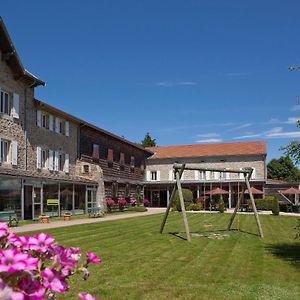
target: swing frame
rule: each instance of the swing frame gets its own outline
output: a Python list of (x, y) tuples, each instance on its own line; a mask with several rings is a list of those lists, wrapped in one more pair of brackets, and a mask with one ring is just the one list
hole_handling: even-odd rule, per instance
[[(243, 174), (244, 178), (249, 194), (259, 233), (261, 238), (265, 237), (264, 236), (259, 218), (256, 207), (253, 195), (251, 191), (250, 184), (250, 179), (254, 168), (233, 169), (209, 168), (205, 168), (190, 166), (184, 163), (185, 164), (174, 163), (173, 167), (175, 174), (176, 182), (174, 185), (167, 209), (164, 215), (164, 217), (160, 228), (160, 232), (162, 235), (169, 213), (172, 206), (176, 191), (178, 190), (179, 194), (180, 201), (187, 240), (189, 242), (191, 241), (191, 237), (185, 208), (184, 201), (181, 184), (181, 178), (184, 170), (207, 171), (216, 172), (225, 172), (239, 174)], [(233, 213), (228, 224), (227, 229), (229, 231), (237, 214), (238, 209), (240, 208), (241, 202), (243, 198), (245, 190), (245, 185), (243, 185), (241, 193), (238, 197), (238, 201)]]

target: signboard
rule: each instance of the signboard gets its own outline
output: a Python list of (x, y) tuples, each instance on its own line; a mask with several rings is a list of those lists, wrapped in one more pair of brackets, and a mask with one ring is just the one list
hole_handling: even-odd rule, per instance
[(59, 199), (47, 199), (47, 206), (59, 206)]

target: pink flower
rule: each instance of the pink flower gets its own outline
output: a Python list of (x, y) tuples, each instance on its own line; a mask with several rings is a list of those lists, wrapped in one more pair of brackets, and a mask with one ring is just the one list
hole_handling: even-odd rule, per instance
[(109, 207), (115, 205), (115, 201), (109, 198), (110, 199), (106, 199), (106, 205)]
[(101, 262), (101, 259), (96, 256), (93, 252), (87, 252), (86, 254), (88, 263), (97, 264)]
[(8, 225), (5, 223), (0, 223), (0, 238), (5, 237), (8, 233)]
[(32, 238), (30, 242), (31, 242), (30, 245), (29, 244), (31, 250), (34, 250), (38, 252), (44, 253), (48, 251), (50, 246), (56, 241), (53, 238), (47, 234), (43, 233), (38, 233)]
[(121, 206), (125, 206), (127, 203), (125, 199), (123, 198), (121, 198), (118, 200), (118, 204)]
[(94, 297), (92, 295), (85, 293), (79, 293), (78, 295), (81, 299), (86, 300), (100, 300), (100, 298)]
[(16, 292), (13, 291), (12, 288), (5, 284), (1, 278), (0, 281), (0, 299), (3, 300), (24, 300), (24, 296), (22, 293)]
[(9, 242), (14, 246), (19, 248), (23, 251), (28, 251), (32, 242), (34, 241), (34, 238), (30, 236), (18, 236), (15, 234), (10, 234), (9, 238)]
[(22, 253), (13, 248), (14, 249), (2, 250), (0, 252), (0, 272), (14, 272), (24, 270), (33, 270), (37, 268), (38, 263), (38, 259), (36, 258), (31, 257), (30, 255), (26, 253)]
[(36, 300), (40, 300), (43, 299), (45, 294), (46, 290), (37, 280), (30, 278), (24, 278), (18, 285), (18, 287), (23, 291), (23, 295), (24, 293), (26, 299)]
[(64, 278), (56, 271), (49, 268), (45, 268), (41, 273), (43, 280), (43, 285), (45, 288), (50, 290), (54, 292), (63, 293), (67, 290), (67, 284)]

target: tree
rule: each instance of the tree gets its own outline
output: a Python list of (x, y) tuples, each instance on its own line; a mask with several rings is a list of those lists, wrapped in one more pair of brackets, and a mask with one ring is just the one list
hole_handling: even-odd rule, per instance
[(290, 156), (296, 163), (299, 163), (300, 161), (300, 142), (296, 141), (291, 141), (286, 147), (282, 147), (281, 150), (284, 150), (286, 155)]
[(300, 180), (300, 170), (295, 166), (293, 162), (289, 156), (283, 156), (278, 159), (273, 159), (268, 163), (267, 168), (268, 174), (268, 178), (273, 179), (289, 181), (295, 182)]
[(141, 142), (141, 146), (145, 148), (146, 147), (155, 147), (156, 145), (156, 139), (152, 139), (152, 138), (149, 133), (150, 132), (147, 132), (144, 139)]

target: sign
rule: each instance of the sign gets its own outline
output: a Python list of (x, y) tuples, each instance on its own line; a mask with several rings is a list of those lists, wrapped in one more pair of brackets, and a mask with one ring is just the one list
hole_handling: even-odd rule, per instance
[(59, 199), (47, 199), (47, 206), (59, 206)]

